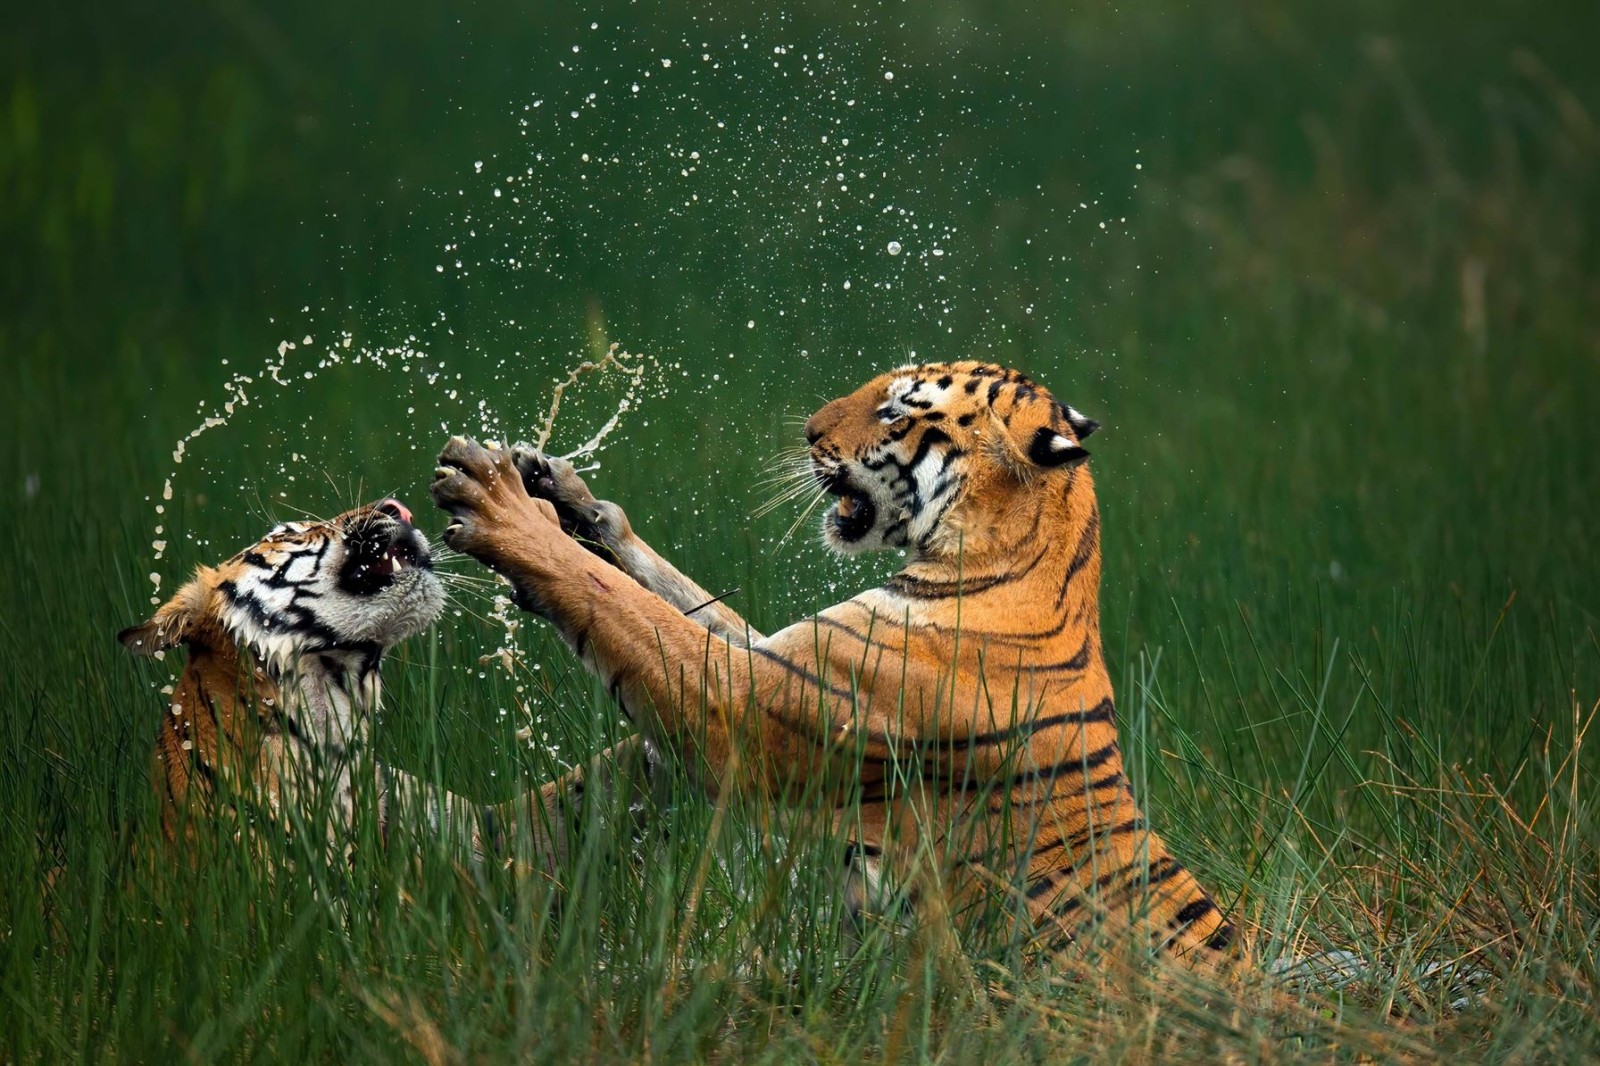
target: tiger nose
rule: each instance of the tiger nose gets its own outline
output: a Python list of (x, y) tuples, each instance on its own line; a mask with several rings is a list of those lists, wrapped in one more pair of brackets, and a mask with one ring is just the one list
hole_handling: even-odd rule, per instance
[(392, 498), (387, 498), (375, 504), (374, 509), (408, 524), (412, 524), (413, 518), (412, 513), (406, 506), (396, 499)]
[(842, 416), (838, 401), (831, 401), (811, 416), (805, 424), (804, 432), (808, 445), (813, 445), (839, 422)]

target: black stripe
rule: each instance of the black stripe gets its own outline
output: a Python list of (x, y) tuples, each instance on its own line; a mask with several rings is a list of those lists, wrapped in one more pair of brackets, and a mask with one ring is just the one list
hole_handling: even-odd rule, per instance
[(951, 443), (951, 438), (945, 431), (934, 426), (930, 426), (926, 430), (910, 460), (903, 465), (902, 469), (908, 477), (913, 470), (923, 461), (935, 445)]
[(752, 645), (747, 651), (777, 664), (790, 674), (825, 691), (841, 700), (854, 701), (857, 696), (854, 692), (829, 683), (824, 683), (817, 674), (790, 661), (772, 650)]
[(813, 622), (844, 634), (864, 644), (872, 644), (867, 635), (844, 623), (821, 615), (813, 616)]
[(1055, 608), (1059, 611), (1064, 603), (1072, 581), (1087, 563), (1098, 547), (1099, 539), (1099, 515), (1097, 507), (1091, 513), (1084, 530), (1080, 537), (1077, 548), (1062, 581)]
[[(1041, 642), (1059, 635), (1064, 631), (1070, 620), (1070, 612), (1063, 611), (1055, 624), (1049, 629), (1026, 633), (1005, 633), (963, 625), (959, 630), (960, 637), (991, 643), (1008, 645), (1031, 651)], [(942, 634), (954, 634), (958, 632), (956, 627), (931, 622), (915, 623), (914, 628)]]
[[(1097, 878), (1090, 889), (1072, 894), (1063, 902), (1051, 905), (1050, 910), (1059, 917), (1080, 907), (1087, 892), (1098, 893), (1123, 875), (1132, 865), (1122, 866)], [(1028, 888), (1026, 894), (1029, 899), (1037, 900), (1058, 884), (1059, 878), (1077, 872), (1072, 868), (1060, 868), (1047, 871), (1032, 885)]]
[(1087, 632), (1077, 652), (1067, 659), (1056, 663), (1046, 664), (1023, 664), (1022, 669), (1038, 672), (1076, 672), (1084, 670), (1090, 664), (1094, 636), (1093, 632)]
[(1101, 842), (1147, 829), (1147, 824), (1143, 817), (1137, 816), (1115, 826), (1110, 827), (1092, 826), (1052, 842), (1037, 846), (1032, 853), (1035, 858), (1062, 849), (1074, 850), (1091, 843), (1097, 845)]
[[(926, 525), (928, 538), (938, 531), (943, 520), (959, 499), (959, 493), (950, 490), (947, 497), (943, 502), (938, 511)], [(947, 480), (941, 482), (930, 495), (928, 503), (938, 499), (940, 495), (946, 492), (948, 488), (953, 487), (953, 482)]]
[(231, 605), (242, 609), (258, 627), (268, 634), (292, 632), (312, 645), (304, 650), (315, 650), (316, 646), (333, 647), (339, 644), (338, 634), (320, 622), (307, 610), (292, 600), (283, 613), (288, 616), (285, 622), (280, 622), (278, 613), (269, 610), (253, 593), (241, 592), (234, 581), (224, 581), (218, 585), (218, 590), (229, 600)]
[(1184, 871), (1185, 867), (1175, 859), (1169, 856), (1165, 856), (1150, 864), (1146, 884), (1152, 886), (1171, 879)]
[(1171, 922), (1173, 926), (1181, 928), (1192, 924), (1216, 909), (1214, 902), (1208, 897), (1202, 896), (1193, 900), (1178, 911)]
[(992, 745), (1024, 735), (1032, 735), (1047, 729), (1070, 724), (1087, 724), (1113, 721), (1114, 711), (1111, 699), (1107, 697), (1101, 700), (1094, 708), (1083, 711), (1063, 713), (1020, 723), (1006, 728), (983, 733), (974, 733), (965, 738), (958, 738), (953, 742), (968, 746)]
[[(1148, 825), (1142, 817), (1138, 816), (1114, 826), (1094, 825), (1043, 843), (1036, 842), (1025, 858), (1035, 859), (1063, 849), (1073, 851), (1092, 841), (1096, 844), (1114, 837), (1145, 830)], [(993, 856), (993, 848), (985, 848), (959, 861), (964, 865), (982, 862)]]
[(1085, 772), (1099, 767), (1119, 752), (1117, 743), (1114, 739), (1099, 749), (1066, 759), (1052, 765), (1031, 768), (1020, 772), (1011, 778), (1008, 783), (1014, 785), (1029, 784), (1044, 780), (1055, 782), (1071, 771)]
[(1050, 549), (1047, 543), (1026, 566), (998, 574), (972, 578), (965, 577), (954, 580), (925, 579), (903, 572), (892, 577), (882, 586), (883, 590), (909, 598), (926, 599), (949, 598), (955, 596), (969, 596), (1021, 580), (1035, 569)]
[[(1102, 765), (1119, 751), (1114, 740), (1102, 748), (1047, 766), (1028, 768), (1007, 776), (973, 776), (971, 764), (955, 767), (945, 766), (943, 743), (930, 744), (911, 756), (909, 770), (920, 773), (922, 781), (943, 782), (951, 792), (1008, 792), (997, 803), (989, 803), (989, 812), (1020, 811), (1075, 796), (1084, 796), (1122, 781), (1120, 769), (1101, 779), (1087, 782), (1081, 791), (1058, 793), (1058, 787), (1066, 787), (1069, 772), (1075, 770), (1082, 776)], [(881, 780), (864, 784), (858, 795), (861, 802), (873, 802), (887, 799), (894, 783), (888, 776)], [(1010, 795), (1008, 790), (1040, 784), (1047, 786), (1042, 794), (1022, 799)], [(872, 738), (889, 748), (890, 737)], [(891, 756), (870, 761), (891, 762)]]
[[(1000, 798), (999, 802), (991, 802), (988, 808), (990, 812), (996, 814), (1009, 812), (1013, 814), (1049, 804), (1087, 796), (1109, 787), (1127, 787), (1121, 770), (1115, 770), (1099, 779), (1088, 782), (1081, 791), (1073, 791), (1059, 794), (1053, 789), (1036, 796), (1023, 799), (1008, 795)], [(1127, 790), (1131, 799), (1131, 790)]]

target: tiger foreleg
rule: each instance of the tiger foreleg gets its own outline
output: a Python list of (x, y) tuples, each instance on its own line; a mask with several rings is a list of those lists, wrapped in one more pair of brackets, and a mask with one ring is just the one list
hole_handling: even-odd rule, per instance
[(512, 446), (511, 456), (530, 496), (552, 503), (563, 531), (705, 628), (741, 646), (761, 638), (737, 612), (677, 569), (634, 532), (624, 510), (612, 501), (596, 499), (570, 461), (541, 454), (526, 443)]
[(597, 829), (615, 838), (642, 836), (649, 813), (663, 801), (665, 779), (659, 753), (642, 735), (634, 735), (603, 751), (556, 780), (516, 798), (483, 809), (474, 850), (485, 859), (528, 869), (560, 884), (573, 859)]
[(686, 770), (714, 795), (727, 785), (780, 793), (795, 789), (826, 769), (823, 788), (840, 788), (852, 777), (858, 749), (881, 770), (891, 753), (903, 750), (917, 738), (886, 732), (888, 710), (859, 714), (852, 691), (829, 677), (846, 677), (856, 660), (817, 648), (815, 626), (791, 626), (791, 632), (744, 647), (692, 621), (659, 594), (581, 549), (563, 532), (553, 503), (528, 495), (523, 478), (506, 453), (457, 436), (442, 449), (431, 490), (435, 502), (452, 516), (443, 536), (450, 546), (479, 560), (509, 580), (519, 607), (548, 619), (640, 730), (683, 762)]

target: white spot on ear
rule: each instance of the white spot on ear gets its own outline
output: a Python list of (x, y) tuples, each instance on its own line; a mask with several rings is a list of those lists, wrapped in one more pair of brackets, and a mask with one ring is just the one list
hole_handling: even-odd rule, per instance
[(1062, 452), (1074, 447), (1073, 441), (1060, 434), (1054, 434), (1050, 440), (1048, 446), (1052, 452)]

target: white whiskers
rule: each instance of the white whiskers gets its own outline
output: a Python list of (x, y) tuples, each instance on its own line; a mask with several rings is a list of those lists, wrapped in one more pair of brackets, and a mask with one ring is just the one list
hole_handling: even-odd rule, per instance
[(751, 511), (752, 517), (760, 518), (786, 504), (820, 490), (812, 468), (809, 448), (802, 446), (781, 451), (768, 463), (766, 472), (756, 483), (771, 488), (774, 494)]
[(818, 504), (828, 496), (827, 490), (818, 485), (813, 495), (806, 502), (793, 522), (779, 539), (778, 544), (783, 544), (814, 512)]

